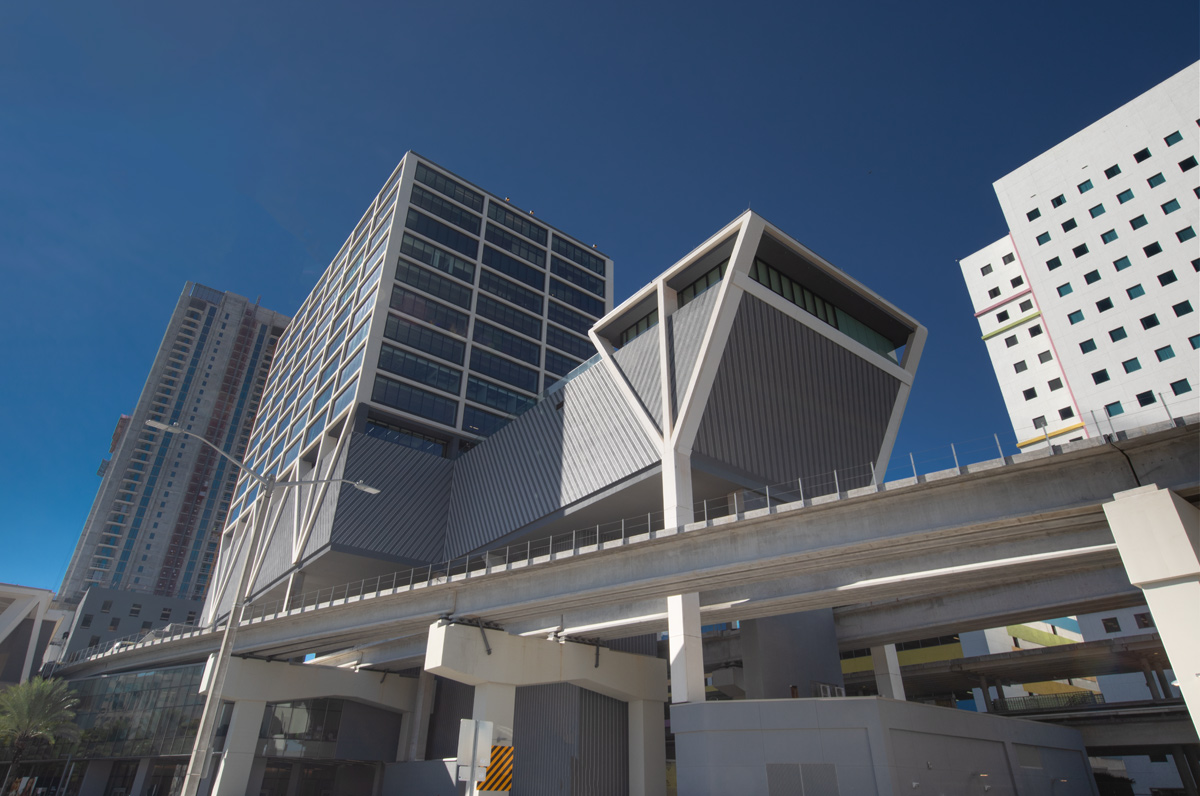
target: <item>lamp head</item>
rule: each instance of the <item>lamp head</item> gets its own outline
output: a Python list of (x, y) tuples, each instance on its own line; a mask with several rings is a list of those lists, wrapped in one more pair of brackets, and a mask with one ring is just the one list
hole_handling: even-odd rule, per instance
[(160, 421), (158, 421), (147, 419), (145, 425), (154, 429), (171, 433), (179, 431), (178, 425), (169, 425)]
[(365, 493), (373, 495), (380, 493), (380, 490), (364, 483), (361, 479), (352, 483), (352, 486), (356, 489)]

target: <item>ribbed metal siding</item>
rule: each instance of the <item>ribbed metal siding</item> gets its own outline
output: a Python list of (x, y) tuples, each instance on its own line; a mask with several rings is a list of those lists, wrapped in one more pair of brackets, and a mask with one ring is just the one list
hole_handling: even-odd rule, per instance
[(657, 657), (658, 653), (658, 636), (652, 633), (629, 637), (607, 640), (607, 646), (610, 650)]
[[(330, 485), (325, 498), (318, 511), (316, 520), (303, 552), (303, 558), (306, 559), (325, 547), (331, 539), (333, 524), (343, 493), (350, 490), (343, 485), (335, 483)], [(331, 471), (330, 478), (343, 478), (349, 449), (344, 449), (339, 453), (339, 458)], [(322, 459), (322, 468), (326, 467), (326, 460)]]
[(512, 796), (625, 796), (628, 792), (628, 709), (626, 703), (570, 684), (561, 683), (517, 688), (514, 721), (515, 760)]
[(455, 462), (447, 539), (451, 558), (481, 547), (510, 532), (607, 487), (659, 461), (657, 451), (635, 419), (634, 412), (621, 397), (607, 368), (592, 367)]
[(632, 388), (658, 427), (662, 428), (662, 411), (659, 352), (658, 347), (660, 328), (654, 327), (633, 340), (621, 349), (615, 352), (614, 359)]
[(689, 382), (697, 359), (704, 334), (710, 322), (719, 292), (719, 286), (714, 286), (677, 311), (668, 318), (668, 330), (672, 362), (671, 382), (673, 386), (672, 404), (677, 409)]
[[(279, 521), (269, 540), (262, 566), (252, 588), (252, 594), (256, 594), (287, 571), (290, 564), (292, 549), (294, 506), (298, 498), (297, 489), (276, 489), (273, 502), (282, 500), (284, 508)], [(274, 513), (273, 509), (267, 519), (270, 520)]]
[(696, 439), (694, 450), (771, 483), (871, 463), (877, 456), (898, 391), (899, 381), (756, 298), (743, 296)]
[(337, 545), (388, 556), (420, 561), (441, 560), (444, 550), (444, 531), (454, 465), (449, 460), (355, 432), (350, 440), (344, 477), (349, 480), (364, 480), (380, 490), (379, 495), (369, 495), (347, 486), (342, 488), (332, 526), (330, 541)]
[(458, 735), (461, 719), (472, 717), (474, 697), (474, 686), (443, 678), (437, 676), (433, 712), (430, 718), (425, 755), (426, 760), (452, 758), (457, 756)]

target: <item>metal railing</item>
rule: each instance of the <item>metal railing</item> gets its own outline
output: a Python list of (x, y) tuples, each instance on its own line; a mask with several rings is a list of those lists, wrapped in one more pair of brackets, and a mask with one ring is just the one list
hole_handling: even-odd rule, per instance
[(1102, 694), (1088, 691), (1073, 692), (1015, 697), (1007, 697), (1002, 701), (992, 699), (991, 708), (998, 713), (1010, 713), (1090, 707), (1106, 703)]

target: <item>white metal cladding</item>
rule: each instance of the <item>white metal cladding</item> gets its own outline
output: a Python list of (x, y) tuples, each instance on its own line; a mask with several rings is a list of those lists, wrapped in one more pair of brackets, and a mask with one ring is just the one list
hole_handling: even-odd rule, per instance
[(757, 477), (764, 483), (778, 483), (804, 475), (811, 475), (874, 462), (882, 445), (900, 382), (863, 359), (756, 298), (746, 294), (742, 300), (695, 440), (694, 451)]
[(453, 462), (435, 455), (374, 438), (365, 434), (355, 433), (350, 441), (344, 477), (350, 480), (364, 480), (380, 490), (379, 495), (369, 495), (350, 488), (342, 490), (332, 528), (331, 543), (341, 548), (355, 548), (366, 552), (419, 561), (431, 561), (443, 558), (446, 520), (452, 480)]
[[(288, 572), (293, 554), (292, 538), (294, 531), (295, 508), (297, 500), (303, 500), (297, 488), (278, 489), (272, 502), (271, 513), (267, 518), (268, 524), (264, 529), (263, 541), (266, 546), (266, 552), (262, 560), (262, 565), (252, 582), (251, 593), (256, 594), (272, 582)], [(279, 511), (279, 519), (272, 529), (270, 522)], [(246, 532), (252, 525), (246, 524)], [(228, 607), (223, 604), (222, 611)], [(282, 503), (282, 511), (278, 508)]]
[(687, 387), (720, 291), (715, 285), (671, 315), (667, 322), (666, 330), (669, 335), (672, 354), (672, 380), (673, 388), (672, 403), (676, 411)]
[(584, 498), (658, 462), (659, 453), (620, 394), (607, 368), (593, 366), (455, 462), (447, 538), (447, 555), (452, 558), (485, 545), (529, 523)]
[(658, 343), (658, 329), (653, 328), (639, 336), (614, 353), (614, 359), (637, 396), (658, 427), (662, 429), (662, 408)]

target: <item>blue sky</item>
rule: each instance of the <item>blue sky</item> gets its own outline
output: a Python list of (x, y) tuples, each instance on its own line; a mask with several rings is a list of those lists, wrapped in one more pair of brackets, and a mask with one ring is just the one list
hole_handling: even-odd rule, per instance
[(453, 2), (100, 3), (11, 0), (0, 5), (0, 267), (9, 301), (0, 319), (4, 461), (0, 465), (0, 581), (57, 589), (100, 480), (94, 475), (118, 416), (133, 407), (177, 296), (187, 279), (248, 296), (284, 313), (294, 311), (404, 151), (413, 149), (599, 247), (616, 260), (618, 302), (749, 206), (926, 324), (931, 334), (896, 450), (943, 450), (947, 444), (1011, 433), (955, 261), (1006, 234), (990, 183), (1200, 57), (1196, 2), (1129, 3), (653, 3)]

